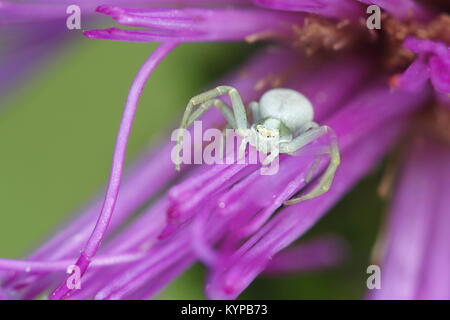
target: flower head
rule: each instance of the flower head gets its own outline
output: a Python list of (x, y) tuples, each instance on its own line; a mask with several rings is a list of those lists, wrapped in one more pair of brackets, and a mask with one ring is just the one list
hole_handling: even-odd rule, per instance
[[(111, 17), (123, 27), (83, 31), (87, 37), (122, 41), (163, 42), (144, 63), (131, 86), (117, 137), (110, 178), (104, 199), (96, 202), (25, 261), (0, 260), (0, 268), (14, 272), (3, 278), (1, 295), (14, 298), (32, 298), (58, 285), (49, 298), (96, 299), (146, 298), (153, 295), (196, 261), (200, 260), (210, 269), (205, 292), (211, 298), (236, 298), (261, 273), (282, 273), (330, 266), (340, 261), (345, 246), (333, 236), (290, 247), (292, 243), (302, 236), (393, 148), (407, 132), (413, 135), (411, 150), (393, 200), (392, 215), (382, 259), (389, 285), (373, 297), (398, 297), (409, 298), (448, 297), (432, 273), (447, 268), (440, 255), (446, 248), (445, 230), (439, 227), (446, 217), (443, 189), (426, 190), (429, 182), (440, 172), (444, 172), (448, 146), (435, 142), (445, 136), (440, 130), (428, 130), (438, 121), (425, 115), (438, 111), (445, 114), (450, 90), (450, 55), (448, 33), (448, 14), (439, 14), (438, 7), (426, 6), (419, 1), (402, 0), (393, 5), (388, 1), (314, 0), (253, 0), (236, 2), (235, 6), (222, 6), (219, 0), (214, 7), (193, 6), (194, 1), (186, 1), (184, 8), (160, 7), (131, 8), (126, 1), (98, 6), (96, 11)], [(246, 105), (270, 88), (282, 86), (300, 91), (313, 103), (316, 120), (335, 130), (343, 160), (329, 192), (319, 197), (294, 205), (285, 205), (293, 196), (311, 189), (324, 171), (329, 159), (315, 157), (324, 144), (319, 140), (307, 146), (296, 155), (280, 155), (280, 170), (274, 175), (260, 175), (260, 164), (232, 163), (208, 165), (186, 165), (180, 173), (175, 172), (171, 160), (172, 142), (163, 143), (140, 159), (121, 183), (126, 146), (140, 95), (146, 81), (159, 62), (181, 42), (216, 41), (252, 41), (272, 41), (272, 46), (260, 51), (234, 74), (221, 81), (238, 89)], [(384, 10), (382, 23), (386, 23), (386, 29), (368, 30), (364, 20), (366, 4), (376, 4)], [(72, 262), (78, 267), (83, 281), (83, 289), (68, 286), (64, 271)], [(204, 128), (208, 128), (225, 121), (218, 112), (207, 111), (202, 118)], [(7, 6), (10, 19), (24, 16), (27, 5)], [(125, 228), (120, 228), (151, 198), (156, 200)], [(41, 8), (38, 18), (54, 18), (54, 11)], [(411, 194), (421, 194), (423, 207), (411, 204)], [(406, 230), (412, 230), (413, 242), (405, 243)], [(410, 265), (404, 259), (404, 248), (410, 250)], [(408, 264), (408, 273), (400, 277), (402, 264)], [(427, 136), (426, 147), (415, 142)], [(432, 253), (425, 252), (432, 245), (439, 249)], [(430, 262), (426, 266), (420, 262), (425, 256)], [(408, 214), (417, 217), (417, 222), (408, 218)]]

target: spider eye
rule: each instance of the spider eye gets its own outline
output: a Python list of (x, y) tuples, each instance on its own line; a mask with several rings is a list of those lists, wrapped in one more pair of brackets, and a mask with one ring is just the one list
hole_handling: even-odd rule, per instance
[(274, 138), (278, 136), (279, 136), (279, 134), (278, 130), (271, 129), (267, 129), (265, 126), (261, 125), (257, 125), (256, 128), (257, 132), (261, 135), (266, 138)]
[(256, 131), (261, 134), (263, 127), (262, 125), (257, 125), (256, 127)]

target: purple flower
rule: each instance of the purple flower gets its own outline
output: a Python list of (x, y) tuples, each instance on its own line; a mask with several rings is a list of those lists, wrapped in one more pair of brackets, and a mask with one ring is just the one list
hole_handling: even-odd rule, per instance
[[(234, 1), (234, 6), (224, 6), (222, 1), (214, 1), (212, 8), (199, 6), (199, 1), (184, 1), (185, 8), (129, 8), (135, 3), (124, 0), (98, 6), (96, 11), (111, 17), (120, 24), (134, 29), (115, 28), (84, 31), (87, 37), (122, 41), (163, 42), (144, 63), (131, 86), (117, 137), (109, 183), (105, 197), (94, 202), (70, 224), (61, 230), (26, 260), (0, 260), (0, 269), (5, 271), (0, 292), (0, 297), (31, 299), (51, 289), (50, 299), (144, 299), (152, 296), (196, 261), (201, 260), (210, 270), (205, 291), (210, 298), (234, 299), (262, 272), (277, 274), (332, 266), (344, 258), (345, 245), (333, 236), (290, 246), (318, 221), (408, 133), (413, 135), (404, 154), (405, 166), (395, 169), (401, 173), (393, 195), (389, 224), (378, 251), (382, 273), (382, 289), (368, 294), (372, 298), (450, 298), (447, 288), (442, 280), (448, 267), (448, 241), (444, 227), (449, 218), (445, 192), (450, 173), (448, 167), (449, 147), (439, 140), (448, 139), (450, 79), (449, 15), (439, 13), (439, 8), (411, 0), (387, 1), (315, 0), (274, 0)], [(255, 41), (270, 40), (276, 45), (263, 49), (236, 72), (218, 83), (230, 85), (238, 89), (245, 103), (258, 99), (266, 89), (281, 86), (298, 90), (310, 99), (314, 106), (316, 120), (333, 128), (337, 135), (342, 159), (331, 189), (325, 195), (294, 205), (283, 205), (292, 197), (309, 189), (315, 183), (306, 178), (310, 167), (316, 164), (313, 150), (321, 147), (320, 142), (309, 145), (297, 156), (280, 155), (280, 171), (275, 175), (260, 175), (258, 164), (185, 165), (180, 174), (175, 171), (170, 157), (173, 144), (167, 140), (146, 154), (132, 167), (122, 183), (122, 173), (127, 143), (139, 97), (146, 81), (161, 60), (181, 42), (214, 41)], [(22, 22), (30, 8), (28, 4), (6, 4), (0, 4), (0, 17), (5, 16), (9, 24)], [(381, 30), (368, 30), (364, 21), (366, 4), (378, 4), (384, 11)], [(45, 5), (33, 5), (33, 13), (26, 21), (59, 18), (58, 8), (67, 5), (63, 0), (50, 9)], [(65, 270), (72, 264), (78, 267), (83, 285), (81, 289), (68, 286)], [(224, 121), (217, 111), (209, 111), (202, 118), (204, 129)], [(119, 228), (151, 198), (156, 200), (125, 228)], [(312, 178), (318, 178), (325, 168), (326, 161), (320, 161)]]

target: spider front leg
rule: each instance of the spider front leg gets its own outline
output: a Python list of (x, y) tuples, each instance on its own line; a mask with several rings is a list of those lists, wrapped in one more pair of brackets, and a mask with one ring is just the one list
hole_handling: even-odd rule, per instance
[[(260, 120), (261, 117), (258, 103), (254, 101), (253, 101), (249, 103), (248, 108), (250, 109), (252, 117), (252, 122), (255, 123)], [(238, 156), (239, 158), (243, 158), (245, 154), (246, 147), (249, 142), (249, 138), (247, 134), (247, 132), (242, 132), (242, 129), (241, 132), (238, 132), (243, 138), (240, 144), (238, 152)]]
[[(238, 92), (235, 88), (228, 86), (220, 86), (205, 92), (191, 98), (188, 103), (182, 119), (177, 138), (176, 151), (176, 157), (175, 162), (176, 170), (180, 170), (181, 148), (184, 136), (184, 130), (190, 125), (207, 110), (213, 106), (216, 106), (220, 111), (230, 126), (235, 129), (242, 130), (247, 129), (247, 119), (243, 102)], [(224, 102), (215, 98), (224, 94), (227, 93), (229, 94), (233, 109), (232, 113), (230, 109)], [(193, 112), (194, 107), (198, 105), (200, 106)]]
[(273, 149), (262, 162), (261, 164), (264, 166), (266, 166), (268, 165), (278, 157), (280, 152), (279, 151), (278, 149)]
[(257, 102), (253, 101), (249, 103), (249, 105), (250, 111), (251, 109), (253, 123), (255, 123), (261, 119), (259, 104)]
[(227, 135), (227, 130), (233, 128), (233, 127), (228, 124), (225, 127), (221, 132), (220, 142), (219, 153), (219, 158), (222, 159), (224, 158), (225, 151), (226, 147)]
[[(327, 168), (320, 179), (317, 185), (308, 193), (302, 196), (285, 201), (284, 204), (289, 205), (298, 203), (319, 196), (328, 191), (331, 186), (336, 170), (340, 163), (340, 154), (337, 142), (337, 138), (333, 130), (327, 126), (320, 126), (312, 129), (294, 139), (293, 141), (283, 148), (283, 152), (288, 151), (291, 153), (299, 149), (323, 135), (328, 134), (330, 138), (330, 144), (324, 153), (330, 154), (330, 161)], [(313, 164), (311, 170), (315, 170), (316, 164)], [(310, 172), (308, 172), (307, 179), (310, 178)]]

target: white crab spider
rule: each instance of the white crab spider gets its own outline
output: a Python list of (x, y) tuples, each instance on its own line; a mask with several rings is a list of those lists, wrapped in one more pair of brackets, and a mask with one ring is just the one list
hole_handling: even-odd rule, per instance
[[(178, 133), (176, 151), (176, 169), (180, 170), (180, 156), (184, 129), (188, 127), (207, 110), (214, 105), (219, 109), (231, 128), (235, 129), (239, 135), (243, 137), (239, 150), (241, 158), (248, 143), (267, 155), (262, 164), (266, 165), (270, 163), (281, 153), (291, 154), (325, 134), (330, 134), (330, 146), (323, 151), (319, 152), (317, 156), (324, 154), (330, 154), (330, 162), (317, 185), (308, 193), (300, 197), (288, 200), (284, 204), (292, 204), (316, 197), (328, 191), (332, 183), (337, 168), (340, 162), (340, 156), (336, 137), (330, 127), (320, 126), (313, 121), (314, 112), (312, 104), (305, 96), (294, 90), (279, 88), (270, 90), (264, 93), (258, 102), (252, 102), (248, 105), (252, 113), (254, 123), (248, 128), (247, 116), (243, 102), (237, 90), (230, 86), (218, 86), (218, 87), (195, 96), (189, 100)], [(224, 94), (229, 94), (233, 110), (221, 100), (216, 98)], [(305, 176), (308, 181), (311, 177), (311, 171)], [(194, 106), (199, 106), (194, 110)], [(311, 170), (315, 170), (314, 165)]]

